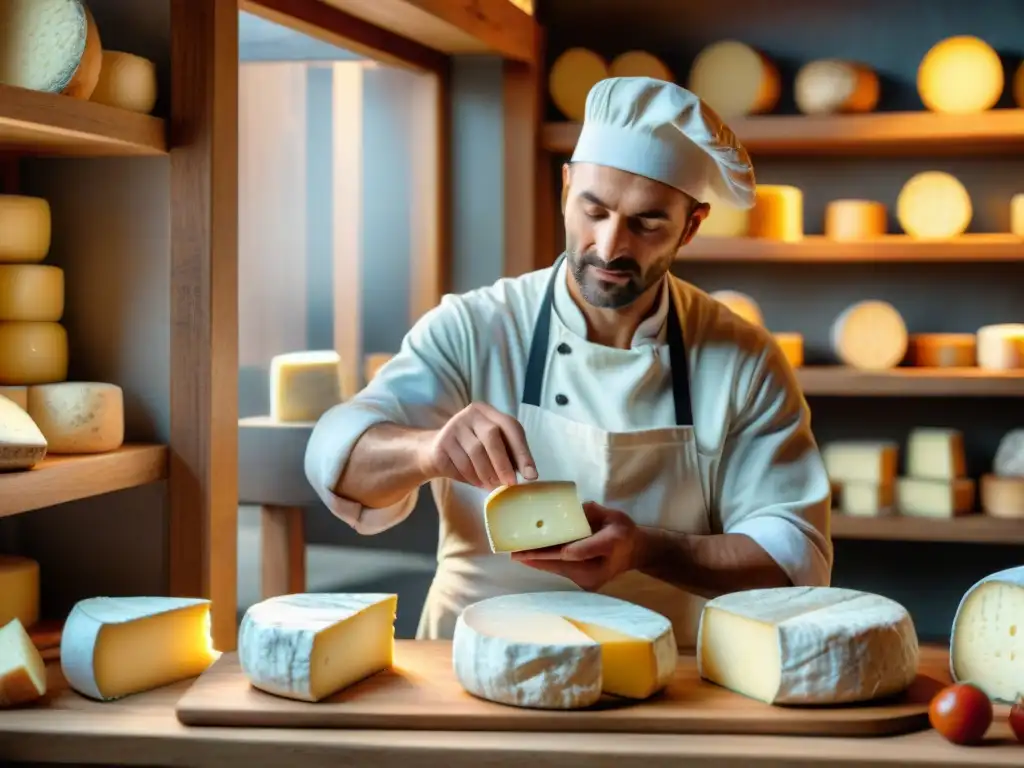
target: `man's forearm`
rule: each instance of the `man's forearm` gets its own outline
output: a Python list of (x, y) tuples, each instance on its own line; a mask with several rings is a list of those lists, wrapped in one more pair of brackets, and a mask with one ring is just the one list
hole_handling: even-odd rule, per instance
[(790, 586), (791, 580), (776, 562), (751, 537), (741, 534), (694, 535), (677, 533), (653, 528), (639, 528), (640, 537), (637, 570), (707, 599), (729, 592), (748, 589)]
[(422, 464), (425, 443), (430, 437), (430, 431), (410, 428), (388, 423), (373, 426), (360, 437), (353, 448), (335, 491), (339, 495), (361, 504), (366, 507), (380, 509), (399, 502), (415, 489), (429, 480)]

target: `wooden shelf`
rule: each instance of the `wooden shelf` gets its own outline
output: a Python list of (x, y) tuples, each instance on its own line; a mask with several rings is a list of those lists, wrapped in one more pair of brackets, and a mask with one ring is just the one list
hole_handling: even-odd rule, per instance
[(896, 516), (886, 517), (859, 517), (833, 512), (831, 519), (831, 532), (834, 539), (884, 540), (903, 541), (976, 543), (991, 544), (1024, 544), (1024, 520), (1008, 520), (977, 514), (948, 519), (934, 519)]
[(31, 470), (0, 473), (0, 518), (142, 485), (166, 478), (168, 474), (168, 449), (161, 445), (130, 444), (110, 453), (88, 455), (48, 457)]
[(837, 365), (833, 366), (809, 366), (796, 369), (797, 378), (805, 395), (828, 396), (987, 397), (1024, 397), (1024, 370), (1000, 372), (975, 368), (923, 368), (901, 367), (886, 371), (865, 371)]
[(679, 262), (780, 262), (823, 263), (948, 262), (955, 263), (978, 262), (1024, 262), (1024, 238), (1011, 234), (994, 233), (990, 234), (969, 234), (947, 241), (920, 241), (905, 235), (889, 235), (873, 240), (854, 242), (837, 242), (821, 236), (808, 236), (797, 242), (784, 242), (754, 238), (725, 238), (696, 236), (683, 250)]
[[(820, 116), (784, 115), (757, 116), (727, 121), (748, 151), (758, 155), (896, 155), (905, 156), (982, 154), (995, 155), (1024, 150), (1024, 109), (998, 109), (979, 114), (951, 115), (924, 111)], [(557, 153), (571, 153), (578, 138), (580, 127), (577, 123), (547, 123), (543, 129), (541, 141), (546, 150)]]
[(161, 119), (65, 96), (0, 85), (0, 151), (37, 156), (152, 156), (167, 154), (165, 122)]

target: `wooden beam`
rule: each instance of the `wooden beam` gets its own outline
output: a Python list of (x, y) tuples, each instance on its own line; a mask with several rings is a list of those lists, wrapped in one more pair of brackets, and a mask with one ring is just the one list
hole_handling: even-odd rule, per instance
[(170, 473), (170, 590), (175, 595), (207, 597), (212, 600), (212, 637), (218, 651), (234, 650), (236, 643), (237, 480), (238, 283), (237, 276), (238, 198), (238, 0), (171, 0), (171, 292)]

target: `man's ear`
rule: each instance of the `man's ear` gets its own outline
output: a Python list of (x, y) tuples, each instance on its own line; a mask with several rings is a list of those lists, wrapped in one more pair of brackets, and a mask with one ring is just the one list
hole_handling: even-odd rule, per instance
[(561, 213), (565, 214), (567, 199), (571, 181), (571, 163), (564, 163), (562, 167), (562, 181), (561, 204)]
[(698, 231), (701, 224), (707, 217), (710, 211), (710, 205), (707, 203), (696, 203), (691, 211), (681, 243), (681, 246), (688, 244)]

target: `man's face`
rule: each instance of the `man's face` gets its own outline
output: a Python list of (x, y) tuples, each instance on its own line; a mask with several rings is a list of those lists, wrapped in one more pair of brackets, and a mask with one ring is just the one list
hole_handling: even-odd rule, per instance
[(669, 269), (678, 251), (694, 234), (707, 209), (683, 193), (664, 184), (620, 170), (589, 163), (580, 163), (563, 167), (563, 206), (569, 267), (585, 300), (597, 308), (621, 308), (630, 304), (659, 282)]

